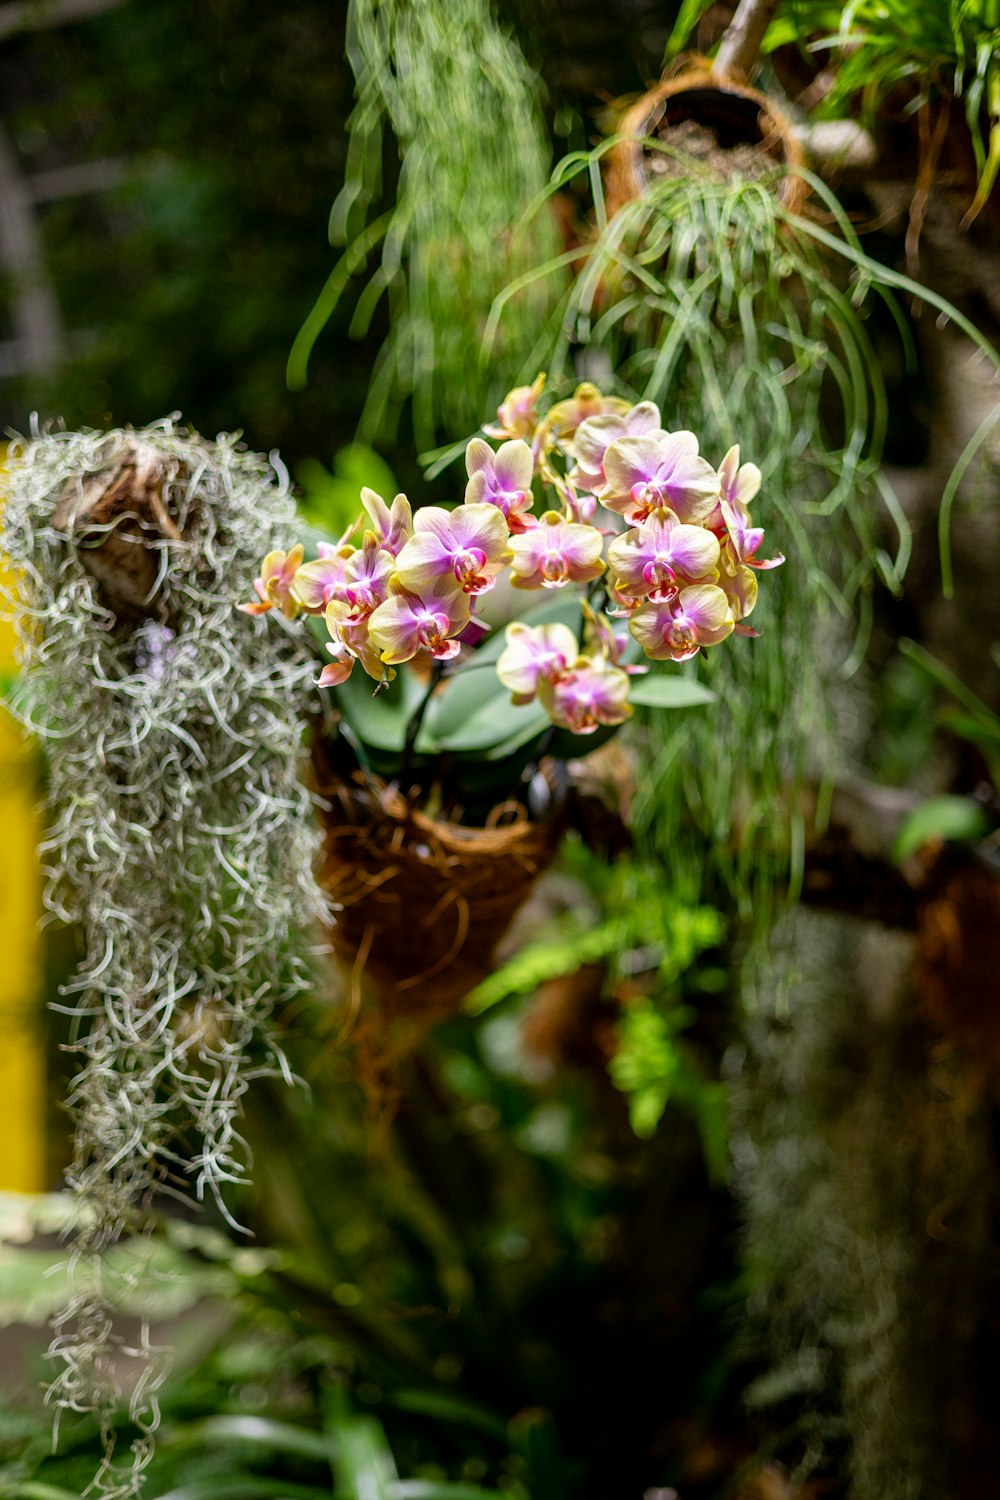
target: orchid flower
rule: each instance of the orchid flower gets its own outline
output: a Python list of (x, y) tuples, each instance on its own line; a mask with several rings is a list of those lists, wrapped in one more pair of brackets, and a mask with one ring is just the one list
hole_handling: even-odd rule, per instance
[(700, 648), (718, 644), (734, 631), (735, 623), (733, 611), (725, 592), (718, 586), (709, 584), (682, 588), (676, 595), (647, 600), (629, 617), (629, 631), (651, 659), (683, 661), (697, 654)]
[(361, 490), (361, 501), (372, 524), (372, 528), (382, 548), (395, 557), (412, 533), (412, 508), (405, 494), (397, 494), (390, 508), (381, 496), (367, 486)]
[(693, 433), (683, 431), (672, 434), (627, 436), (612, 441), (604, 455), (605, 483), (597, 495), (604, 505), (633, 522), (642, 522), (656, 509), (667, 507), (684, 523), (701, 523), (711, 515), (719, 500), (719, 476), (710, 464), (698, 454), (698, 441)]
[(465, 504), (488, 503), (498, 508), (507, 522), (511, 533), (523, 533), (536, 524), (535, 518), (528, 514), (533, 503), (531, 488), (534, 467), (531, 450), (525, 442), (519, 440), (505, 441), (495, 453), (482, 439), (474, 438), (469, 442), (466, 452), (466, 462), (469, 478), (465, 494)]
[(591, 734), (601, 725), (617, 725), (624, 722), (633, 712), (628, 700), (630, 679), (624, 671), (602, 658), (596, 660), (580, 655), (567, 670), (554, 679), (543, 678), (539, 684), (539, 699), (554, 724), (568, 729), (575, 734)]
[[(345, 683), (357, 663), (378, 683), (396, 676), (393, 668), (418, 656), (445, 663), (479, 642), (490, 626), (472, 614), (474, 598), (494, 588), (503, 569), (516, 589), (577, 587), (583, 616), (582, 639), (564, 623), (509, 624), (495, 671), (516, 705), (540, 700), (553, 724), (584, 736), (629, 718), (629, 675), (650, 670), (638, 657), (682, 662), (733, 634), (756, 635), (745, 622), (757, 601), (759, 571), (779, 566), (782, 556), (757, 561), (764, 532), (752, 524), (749, 507), (761, 484), (760, 470), (731, 447), (717, 471), (701, 456), (694, 433), (666, 431), (658, 405), (610, 397), (588, 382), (538, 416), (546, 376), (539, 374), (531, 384), (511, 389), (485, 432), (498, 446), (476, 437), (467, 444), (465, 504), (412, 510), (405, 494), (389, 503), (371, 489), (361, 491), (363, 513), (339, 542), (320, 543), (318, 560), (303, 565), (303, 547), (269, 553), (255, 582), (257, 601), (240, 607), (254, 615), (279, 607), (289, 620), (299, 613), (323, 614), (330, 637), (320, 683), (325, 687)], [(604, 574), (607, 602), (599, 613), (581, 593)], [(599, 502), (624, 521), (594, 525)], [(549, 507), (533, 514), (535, 480)], [(366, 515), (369, 523), (360, 546), (351, 540)]]
[[(736, 621), (744, 620), (752, 611), (757, 601), (758, 589), (757, 579), (752, 567), (739, 561), (735, 549), (727, 538), (722, 550), (718, 583), (727, 595)], [(774, 564), (783, 560), (779, 558)]]
[(369, 640), (378, 649), (382, 663), (393, 665), (409, 660), (424, 648), (437, 660), (447, 660), (457, 655), (461, 648), (455, 637), (468, 625), (470, 618), (469, 596), (452, 580), (440, 579), (423, 589), (419, 594), (407, 589), (397, 577), (392, 577), (388, 598), (373, 611), (367, 622)]
[(570, 583), (587, 582), (599, 576), (604, 570), (602, 534), (595, 527), (565, 520), (557, 511), (547, 511), (536, 526), (526, 533), (512, 537), (510, 545), (514, 555), (511, 567), (511, 583), (518, 588), (558, 588)]
[(650, 670), (646, 664), (626, 664), (623, 658), (629, 644), (628, 633), (616, 631), (612, 621), (606, 614), (596, 612), (587, 600), (582, 600), (582, 608), (584, 623), (583, 645), (585, 654), (589, 657), (600, 656), (629, 675), (644, 674)]
[(254, 587), (258, 595), (258, 602), (238, 605), (240, 611), (252, 615), (261, 615), (278, 606), (286, 619), (292, 620), (299, 614), (301, 605), (293, 587), (296, 574), (303, 560), (304, 548), (302, 544), (295, 544), (287, 554), (281, 550), (272, 551), (264, 558), (260, 577), (254, 580)]
[(326, 648), (334, 657), (334, 661), (323, 666), (320, 676), (317, 680), (317, 686), (327, 688), (340, 686), (347, 681), (353, 670), (356, 658), (340, 640), (326, 642)]
[(508, 526), (498, 506), (474, 502), (449, 511), (436, 507), (424, 507), (418, 510), (414, 519), (414, 534), (401, 550), (395, 563), (399, 580), (408, 589), (418, 593), (426, 586), (443, 577), (452, 576), (468, 595), (477, 595), (494, 588), (497, 570), (509, 561), (512, 555), (508, 545)]
[(715, 535), (702, 527), (680, 523), (672, 511), (659, 509), (650, 514), (645, 523), (614, 539), (608, 549), (608, 562), (619, 597), (641, 599), (657, 593), (674, 591), (683, 584), (717, 581), (721, 547)]
[(597, 501), (595, 496), (586, 492), (580, 493), (566, 480), (561, 480), (556, 487), (565, 507), (568, 518), (578, 523), (590, 526), (595, 524)]
[(659, 409), (654, 403), (646, 401), (638, 404), (623, 414), (608, 412), (584, 419), (573, 437), (572, 447), (575, 464), (568, 477), (572, 483), (587, 491), (596, 492), (605, 485), (604, 456), (611, 443), (625, 436), (642, 436), (665, 437)]
[(571, 451), (575, 434), (584, 422), (603, 414), (623, 416), (630, 410), (633, 404), (621, 398), (604, 396), (596, 385), (585, 382), (579, 385), (571, 398), (555, 403), (550, 409), (536, 432), (535, 446), (541, 451), (548, 451), (553, 445), (565, 452)]
[(390, 580), (395, 566), (393, 555), (381, 545), (375, 533), (366, 531), (362, 548), (354, 551), (345, 568), (344, 595), (346, 601), (357, 614), (368, 615), (387, 598)]
[(488, 436), (498, 439), (531, 439), (538, 421), (535, 406), (546, 382), (546, 373), (539, 373), (530, 386), (520, 386), (510, 391), (498, 409), (498, 423), (483, 426), (483, 430)]
[(762, 476), (755, 464), (739, 465), (740, 448), (737, 444), (728, 451), (719, 470), (721, 518), (740, 563), (763, 571), (779, 566), (784, 560), (782, 553), (769, 560), (757, 560), (755, 555), (763, 540), (763, 528), (752, 527), (748, 506), (759, 490)]
[(320, 544), (321, 554), (319, 558), (300, 567), (295, 576), (295, 591), (306, 613), (315, 614), (323, 612), (331, 599), (342, 596), (345, 586), (345, 572), (348, 561), (357, 549), (349, 543), (334, 549), (327, 544)]
[[(381, 681), (386, 670), (376, 649), (369, 640), (368, 623), (370, 617), (354, 613), (348, 603), (340, 598), (329, 601), (324, 614), (325, 622), (331, 637), (325, 648), (335, 660), (323, 668), (318, 685), (325, 687), (341, 685), (351, 675), (355, 661), (359, 661), (366, 673), (375, 680)], [(389, 678), (395, 677), (395, 672), (389, 671)]]
[(512, 622), (505, 631), (507, 644), (497, 661), (496, 672), (501, 683), (511, 691), (514, 704), (525, 704), (533, 700), (542, 680), (554, 680), (578, 657), (579, 649), (575, 635), (566, 625), (556, 622), (533, 627), (520, 622)]

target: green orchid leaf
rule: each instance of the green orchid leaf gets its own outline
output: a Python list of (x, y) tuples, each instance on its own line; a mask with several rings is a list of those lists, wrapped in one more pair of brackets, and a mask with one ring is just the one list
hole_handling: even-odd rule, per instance
[(633, 704), (648, 707), (680, 708), (704, 705), (715, 701), (716, 694), (702, 683), (694, 679), (661, 672), (652, 672), (647, 675), (635, 678), (630, 691), (630, 700)]
[(619, 731), (621, 725), (603, 725), (588, 734), (576, 734), (567, 729), (558, 728), (552, 733), (547, 746), (547, 753), (557, 759), (570, 761), (582, 758), (592, 753), (610, 740)]
[(991, 828), (990, 819), (983, 808), (968, 798), (950, 795), (943, 795), (925, 800), (906, 818), (896, 837), (893, 847), (893, 858), (899, 864), (919, 851), (929, 841), (970, 841), (984, 836)]
[[(509, 760), (519, 752), (520, 768), (523, 769), (541, 754), (543, 743), (550, 752), (552, 727), (548, 717), (535, 713), (526, 716), (517, 732), (508, 739), (496, 744), (482, 754), (483, 760), (494, 765)], [(536, 704), (524, 708), (537, 708)]]
[[(537, 703), (519, 706), (512, 703), (509, 693), (492, 675), (500, 692), (492, 691), (475, 705), (475, 699), (482, 691), (481, 685), (475, 683), (475, 677), (485, 674), (471, 674), (467, 686), (469, 699), (474, 706), (464, 711), (464, 693), (454, 705), (463, 710), (462, 721), (443, 731), (437, 718), (430, 727), (440, 748), (457, 751), (485, 750), (502, 745), (508, 750), (524, 742), (543, 730), (549, 722), (548, 717)], [(453, 724), (454, 720), (449, 711), (448, 723)]]
[[(411, 671), (400, 671), (392, 683), (375, 693), (376, 683), (358, 666), (347, 681), (333, 690), (335, 703), (349, 727), (363, 744), (379, 750), (401, 753), (404, 747), (407, 727), (427, 688)], [(432, 752), (434, 748), (421, 737), (417, 749)]]
[(494, 659), (477, 660), (447, 678), (434, 696), (426, 714), (425, 725), (428, 736), (450, 748), (460, 748), (451, 744), (452, 739), (461, 733), (470, 718), (489, 705), (495, 703), (510, 703), (510, 693), (497, 678)]

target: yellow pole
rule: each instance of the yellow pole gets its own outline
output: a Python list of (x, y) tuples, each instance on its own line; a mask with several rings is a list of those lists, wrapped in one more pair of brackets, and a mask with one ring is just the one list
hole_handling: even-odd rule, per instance
[[(37, 792), (31, 744), (5, 707), (0, 703), (0, 827), (3, 839), (3, 855), (0, 859), (0, 1191), (39, 1192), (45, 1189), (45, 1065), (40, 1021), (41, 973), (37, 927), (41, 904), (37, 851), (38, 829), (34, 808)], [(0, 620), (0, 683), (16, 670), (14, 629)], [(11, 575), (0, 557), (0, 583), (11, 583)]]

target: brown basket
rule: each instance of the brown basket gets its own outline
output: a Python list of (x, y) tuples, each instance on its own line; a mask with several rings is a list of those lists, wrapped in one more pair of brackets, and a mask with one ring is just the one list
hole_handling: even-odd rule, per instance
[(485, 827), (469, 827), (432, 817), (379, 780), (358, 773), (348, 782), (331, 772), (320, 744), (313, 755), (318, 790), (326, 803), (320, 814), (325, 828), (320, 881), (338, 908), (330, 940), (350, 980), (350, 1034), (366, 1084), (383, 1081), (436, 1023), (458, 1012), (470, 991), (491, 972), (494, 951), (539, 875), (554, 857), (562, 827), (558, 818), (536, 823), (517, 801), (495, 807)]
[[(707, 65), (690, 64), (673, 76), (666, 77), (625, 112), (617, 130), (624, 135), (646, 138), (655, 135), (669, 143), (671, 133), (691, 123), (709, 128), (720, 144), (714, 162), (721, 175), (727, 175), (727, 156), (735, 169), (748, 148), (761, 155), (767, 165), (785, 169), (777, 191), (783, 203), (793, 212), (800, 210), (809, 188), (796, 170), (805, 166), (805, 153), (792, 135), (789, 121), (765, 94), (731, 79), (714, 76)], [(651, 155), (641, 139), (621, 141), (609, 150), (605, 159), (605, 189), (609, 216), (644, 192), (650, 177), (646, 164)]]

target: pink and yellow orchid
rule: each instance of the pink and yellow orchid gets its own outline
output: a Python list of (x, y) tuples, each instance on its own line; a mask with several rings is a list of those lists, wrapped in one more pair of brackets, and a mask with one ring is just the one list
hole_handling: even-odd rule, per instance
[(583, 654), (591, 658), (598, 656), (617, 666), (628, 675), (646, 674), (650, 668), (645, 664), (629, 664), (623, 659), (629, 646), (629, 635), (625, 632), (616, 631), (613, 621), (606, 614), (598, 612), (584, 599), (582, 605), (584, 626), (583, 637)]
[(709, 584), (683, 588), (674, 595), (647, 600), (629, 618), (629, 631), (650, 659), (683, 661), (693, 657), (701, 648), (718, 644), (734, 631), (735, 619), (730, 602), (722, 588)]
[(496, 439), (529, 439), (533, 436), (538, 420), (535, 407), (546, 381), (546, 373), (539, 373), (530, 386), (520, 386), (510, 391), (498, 409), (498, 423), (484, 425), (483, 430), (487, 435)]
[(763, 528), (752, 526), (748, 506), (759, 490), (762, 476), (756, 465), (750, 463), (739, 466), (740, 449), (737, 444), (728, 451), (719, 470), (720, 492), (719, 510), (722, 522), (739, 562), (753, 568), (768, 570), (779, 566), (785, 560), (780, 552), (773, 559), (758, 560), (755, 555), (763, 540)]
[[(753, 567), (740, 562), (733, 546), (727, 538), (722, 550), (718, 583), (729, 599), (734, 618), (738, 622), (744, 620), (752, 611), (757, 601), (758, 585)], [(782, 559), (778, 558), (772, 565), (777, 565)]]
[(355, 613), (368, 615), (387, 598), (395, 561), (391, 553), (383, 547), (374, 532), (365, 532), (362, 549), (356, 549), (348, 561), (345, 570), (343, 597)]
[(391, 507), (372, 489), (366, 487), (361, 490), (362, 504), (372, 524), (372, 528), (382, 548), (393, 556), (397, 555), (412, 533), (412, 508), (405, 494), (396, 494)]
[(575, 636), (568, 626), (555, 622), (534, 627), (515, 621), (505, 631), (507, 644), (497, 661), (496, 672), (501, 683), (511, 691), (514, 704), (525, 704), (533, 700), (542, 680), (555, 681), (579, 655), (579, 647)]
[(566, 520), (557, 511), (547, 511), (540, 519), (538, 525), (526, 533), (512, 537), (510, 545), (512, 550), (511, 581), (515, 588), (559, 588), (571, 583), (588, 582), (601, 575), (605, 567), (602, 555), (604, 539), (602, 533), (592, 526)]
[(493, 589), (498, 569), (510, 561), (512, 554), (508, 545), (508, 527), (502, 512), (496, 505), (473, 502), (448, 511), (438, 507), (424, 507), (418, 510), (414, 519), (414, 534), (401, 550), (396, 560), (397, 577), (406, 588), (417, 593), (442, 578), (452, 577), (467, 595), (477, 595)]
[(606, 414), (625, 416), (632, 408), (632, 403), (622, 398), (605, 396), (592, 382), (584, 382), (577, 387), (572, 397), (556, 403), (550, 409), (536, 431), (535, 446), (540, 453), (547, 453), (555, 446), (565, 453), (572, 454), (575, 435), (585, 421)]
[(275, 550), (267, 554), (263, 562), (260, 577), (254, 580), (254, 587), (258, 595), (258, 601), (237, 606), (242, 612), (252, 615), (261, 615), (277, 607), (286, 619), (292, 620), (300, 613), (301, 603), (293, 588), (296, 574), (303, 560), (304, 546), (297, 544), (287, 552)]
[(693, 433), (682, 431), (659, 436), (654, 434), (621, 437), (611, 443), (603, 456), (605, 483), (597, 496), (605, 506), (633, 522), (643, 522), (654, 510), (667, 507), (685, 524), (703, 524), (716, 508), (719, 498), (720, 477), (709, 463), (698, 454), (698, 440)]
[[(665, 430), (658, 405), (609, 397), (588, 382), (539, 417), (546, 377), (509, 392), (486, 434), (501, 441), (496, 449), (478, 436), (467, 445), (465, 502), (452, 510), (435, 505), (413, 512), (406, 495), (397, 494), (390, 505), (371, 488), (361, 491), (363, 515), (340, 541), (320, 544), (318, 560), (304, 564), (302, 547), (268, 553), (255, 584), (258, 601), (240, 607), (252, 615), (279, 608), (286, 617), (323, 614), (329, 634), (320, 685), (342, 685), (358, 664), (379, 684), (393, 678), (396, 666), (421, 656), (443, 664), (464, 653), (472, 658), (489, 625), (472, 615), (473, 599), (493, 588), (504, 569), (516, 590), (575, 588), (583, 617), (582, 642), (565, 623), (510, 623), (495, 671), (517, 705), (539, 700), (553, 724), (582, 736), (629, 718), (630, 674), (648, 671), (648, 660), (682, 662), (734, 634), (755, 635), (745, 622), (757, 603), (758, 572), (779, 566), (782, 556), (757, 561), (764, 533), (751, 522), (749, 507), (761, 484), (761, 472), (732, 446), (716, 472), (701, 455), (693, 432)], [(549, 502), (541, 516), (532, 514), (534, 482)], [(359, 547), (350, 540), (366, 514), (369, 523)], [(601, 503), (622, 522), (597, 521)]]
[(701, 582), (717, 582), (721, 547), (713, 533), (700, 526), (682, 524), (671, 510), (660, 509), (652, 512), (644, 523), (615, 538), (608, 548), (608, 562), (618, 594), (626, 599), (644, 599), (652, 594), (675, 592), (681, 585)]
[(623, 723), (633, 713), (629, 701), (629, 677), (625, 672), (603, 658), (593, 659), (579, 655), (566, 672), (551, 680), (544, 678), (539, 683), (539, 699), (554, 724), (581, 735), (592, 734), (602, 725), (614, 726)]
[(410, 660), (421, 650), (426, 650), (436, 661), (448, 660), (457, 655), (461, 648), (456, 636), (468, 625), (470, 618), (469, 596), (452, 580), (440, 579), (419, 594), (409, 590), (395, 577), (391, 580), (388, 598), (374, 610), (367, 621), (368, 637), (379, 652), (382, 663), (394, 665)]
[(465, 493), (465, 504), (488, 503), (498, 508), (506, 520), (511, 533), (523, 533), (535, 524), (535, 518), (528, 514), (533, 503), (531, 488), (534, 468), (531, 450), (525, 442), (519, 440), (505, 441), (495, 453), (482, 439), (474, 438), (469, 442), (466, 452), (466, 464), (469, 477)]
[(568, 476), (571, 483), (584, 490), (597, 492), (605, 486), (604, 458), (610, 444), (625, 436), (665, 437), (659, 408), (653, 402), (641, 402), (625, 413), (607, 412), (584, 420), (573, 437), (572, 448), (575, 463)]
[(315, 614), (323, 612), (330, 600), (342, 596), (345, 586), (345, 576), (347, 564), (357, 549), (349, 544), (334, 548), (321, 544), (321, 556), (316, 560), (305, 564), (297, 570), (294, 581), (295, 591), (306, 613)]
[[(381, 681), (386, 670), (377, 651), (370, 641), (368, 630), (369, 616), (356, 614), (344, 600), (334, 599), (327, 605), (324, 616), (331, 639), (325, 647), (335, 660), (324, 667), (319, 680), (319, 686), (338, 686), (350, 676), (355, 661), (359, 661), (366, 673), (377, 681)], [(390, 679), (396, 675), (391, 670), (388, 674)]]

